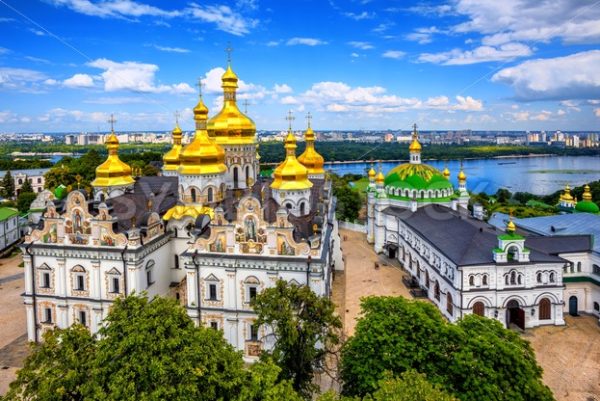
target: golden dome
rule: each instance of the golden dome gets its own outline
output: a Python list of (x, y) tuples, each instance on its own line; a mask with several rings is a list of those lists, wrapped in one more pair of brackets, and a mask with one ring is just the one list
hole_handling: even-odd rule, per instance
[(295, 151), (297, 147), (295, 137), (290, 129), (285, 139), (286, 159), (278, 165), (273, 174), (274, 179), (270, 186), (271, 188), (281, 190), (301, 190), (310, 189), (313, 185), (308, 179), (308, 169), (298, 161), (295, 155)]
[(182, 148), (182, 131), (178, 124), (172, 131), (173, 144), (172, 148), (163, 156), (163, 160), (164, 164), (163, 169), (169, 171), (173, 171), (177, 170), (179, 165), (180, 159), (180, 155)]
[(305, 132), (305, 136), (306, 146), (305, 151), (298, 157), (298, 161), (304, 165), (308, 170), (308, 174), (324, 174), (325, 172), (323, 167), (324, 165), (324, 159), (315, 149), (314, 145), (315, 139), (315, 135), (309, 123), (308, 129)]
[(561, 200), (568, 201), (573, 201), (573, 197), (570, 192), (570, 186), (567, 184), (565, 187), (564, 191), (560, 198)]
[(444, 170), (443, 171), (443, 176), (447, 179), (449, 179), (451, 174), (447, 166), (446, 166)]
[(186, 146), (182, 150), (180, 154), (180, 160), (179, 173), (188, 175), (223, 174), (227, 169), (224, 163), (225, 155), (223, 148), (209, 139), (206, 127), (206, 122), (208, 111), (201, 97), (198, 104), (194, 109), (194, 117), (196, 125), (196, 129), (194, 139)]
[(413, 128), (412, 141), (409, 147), (409, 152), (413, 153), (422, 151), (422, 147), (418, 139), (417, 125), (415, 124), (414, 123)]
[(199, 216), (205, 214), (210, 216), (211, 220), (214, 219), (214, 210), (211, 208), (206, 206), (192, 205), (176, 205), (169, 209), (163, 216), (163, 220), (179, 220), (187, 216), (189, 216), (195, 219)]
[(592, 196), (589, 185), (586, 184), (584, 187), (584, 192), (582, 196), (582, 199), (585, 201), (590, 201), (592, 200)]
[(466, 174), (464, 172), (461, 167), (461, 169), (458, 175), (458, 180), (461, 181), (465, 181), (467, 178)]
[(377, 175), (375, 180), (377, 185), (383, 185), (385, 178), (385, 177), (381, 170), (380, 170)]
[(209, 136), (219, 144), (234, 144), (238, 145), (251, 144), (255, 142), (256, 127), (253, 121), (243, 113), (239, 109), (236, 102), (236, 90), (238, 87), (238, 78), (231, 68), (229, 64), (227, 69), (222, 76), (222, 86), (224, 93), (224, 100), (223, 107), (220, 112), (209, 120), (207, 127)]
[(376, 175), (376, 172), (372, 165), (371, 168), (368, 173), (368, 176), (370, 180), (374, 179)]
[(513, 233), (516, 231), (516, 226), (512, 219), (512, 216), (511, 216), (508, 223), (507, 224), (506, 228), (506, 232)]
[(96, 177), (91, 185), (95, 187), (101, 187), (124, 186), (132, 184), (136, 181), (132, 178), (132, 169), (128, 164), (120, 160), (118, 155), (119, 141), (113, 130), (106, 139), (105, 143), (108, 150), (108, 156), (105, 162), (96, 168)]

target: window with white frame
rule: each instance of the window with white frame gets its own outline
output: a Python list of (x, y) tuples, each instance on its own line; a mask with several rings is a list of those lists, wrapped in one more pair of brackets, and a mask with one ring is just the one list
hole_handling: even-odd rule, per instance
[(217, 277), (212, 274), (211, 274), (205, 279), (206, 285), (206, 293), (205, 297), (207, 300), (214, 301), (218, 301), (219, 299), (218, 292), (218, 288), (219, 280)]
[(258, 329), (259, 329), (258, 325), (254, 324), (250, 324), (249, 327), (249, 341), (258, 341)]
[(120, 291), (120, 281), (119, 277), (114, 277), (113, 275), (110, 280), (110, 292), (113, 293), (119, 293)]
[(216, 321), (211, 321), (210, 323), (210, 327), (215, 330), (218, 330), (219, 328), (218, 322)]
[(86, 278), (86, 271), (83, 267), (78, 265), (79, 266), (75, 266), (72, 270), (73, 278), (72, 276), (73, 281), (72, 286), (73, 284), (73, 290), (78, 291), (87, 291)]
[(80, 310), (78, 313), (78, 319), (79, 323), (83, 325), (83, 326), (87, 326), (87, 312), (83, 310)]
[(46, 289), (51, 287), (51, 276), (49, 271), (42, 271), (40, 277), (40, 287), (42, 288), (46, 288)]
[(250, 276), (244, 281), (245, 287), (245, 291), (246, 297), (245, 301), (246, 303), (250, 303), (254, 298), (255, 300), (257, 293), (258, 295), (258, 290), (260, 283), (260, 282), (256, 277), (252, 276)]
[(151, 286), (154, 282), (154, 269), (155, 263), (153, 260), (149, 260), (151, 261), (148, 261), (145, 268), (146, 276), (146, 280), (147, 288)]

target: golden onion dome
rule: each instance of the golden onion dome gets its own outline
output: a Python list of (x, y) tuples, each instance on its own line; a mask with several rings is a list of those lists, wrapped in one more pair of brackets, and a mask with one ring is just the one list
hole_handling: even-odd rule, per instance
[(461, 181), (465, 181), (467, 178), (466, 174), (464, 172), (461, 167), (461, 169), (458, 175), (458, 180)]
[(582, 196), (582, 199), (585, 201), (591, 201), (592, 199), (592, 195), (590, 190), (590, 186), (586, 184), (584, 187), (584, 192)]
[(224, 93), (224, 100), (223, 107), (220, 112), (209, 120), (207, 126), (209, 136), (215, 140), (218, 144), (229, 145), (227, 144), (238, 145), (250, 144), (255, 143), (256, 126), (254, 122), (247, 116), (239, 110), (236, 101), (236, 90), (238, 87), (238, 78), (231, 68), (230, 63), (222, 77), (222, 86)]
[(222, 147), (210, 140), (206, 128), (206, 122), (208, 111), (201, 97), (198, 104), (194, 109), (194, 116), (196, 128), (194, 139), (181, 150), (180, 159), (179, 173), (186, 175), (195, 175), (218, 174), (226, 172), (227, 168), (224, 163), (225, 153)]
[(106, 160), (96, 168), (96, 177), (91, 185), (95, 187), (101, 187), (124, 186), (132, 184), (136, 181), (132, 176), (132, 168), (126, 163), (120, 160), (118, 155), (119, 141), (113, 130), (106, 139), (105, 143), (108, 150), (108, 156)]
[(413, 126), (412, 141), (409, 147), (409, 151), (410, 153), (421, 152), (422, 148), (422, 147), (418, 139), (417, 125), (415, 123)]
[(375, 180), (377, 185), (383, 185), (385, 178), (385, 177), (381, 170), (380, 170), (377, 175)]
[(561, 197), (562, 200), (568, 201), (572, 201), (573, 199), (573, 197), (570, 192), (570, 186), (568, 185), (566, 185), (564, 191), (564, 192)]
[(512, 219), (512, 216), (511, 216), (508, 223), (507, 224), (506, 228), (506, 232), (513, 233), (516, 231), (516, 226)]
[(310, 189), (313, 185), (308, 178), (308, 171), (306, 167), (298, 161), (295, 155), (295, 151), (297, 147), (296, 143), (296, 139), (290, 129), (285, 139), (286, 159), (277, 166), (273, 174), (274, 179), (270, 185), (271, 188), (279, 190), (301, 190)]
[(370, 180), (375, 178), (376, 174), (376, 172), (372, 165), (371, 168), (368, 173), (368, 176)]
[(172, 131), (173, 144), (172, 148), (163, 156), (163, 160), (164, 164), (163, 169), (169, 171), (173, 171), (177, 170), (179, 165), (180, 159), (180, 155), (182, 148), (182, 131), (178, 124)]
[(324, 165), (324, 159), (315, 149), (314, 145), (315, 139), (315, 135), (313, 129), (309, 125), (305, 133), (306, 148), (302, 154), (298, 157), (298, 161), (304, 165), (308, 170), (308, 174), (324, 174), (325, 172), (323, 167)]
[(443, 171), (443, 176), (447, 179), (449, 179), (451, 174), (447, 166), (446, 166)]

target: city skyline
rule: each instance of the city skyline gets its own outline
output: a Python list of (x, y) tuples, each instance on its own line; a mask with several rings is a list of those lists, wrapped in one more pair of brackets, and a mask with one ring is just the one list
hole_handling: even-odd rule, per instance
[(453, 129), (498, 130), (597, 130), (600, 122), (600, 49), (600, 4), (573, 0), (553, 1), (553, 6), (526, 0), (497, 3), (459, 0), (447, 2), (333, 1), (303, 1), (290, 4), (252, 0), (207, 3), (117, 0), (98, 2), (87, 0), (1, 1), (0, 6), (0, 132), (107, 131), (109, 114), (114, 113), (118, 121), (117, 130), (168, 130), (174, 126), (176, 109), (183, 129), (192, 129), (191, 109), (197, 101), (197, 80), (203, 79), (205, 100), (213, 116), (221, 107), (220, 77), (227, 63), (226, 47), (232, 46), (232, 65), (241, 80), (237, 103), (255, 120), (258, 129), (273, 130), (286, 129), (285, 112), (290, 109), (295, 112), (294, 130), (306, 126), (303, 115), (311, 111), (315, 130), (408, 129), (416, 121), (423, 130)]

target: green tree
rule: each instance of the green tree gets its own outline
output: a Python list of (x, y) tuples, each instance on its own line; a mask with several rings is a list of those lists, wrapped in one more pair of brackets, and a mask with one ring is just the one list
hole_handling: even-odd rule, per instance
[(71, 170), (69, 166), (65, 164), (58, 164), (46, 172), (44, 176), (45, 178), (45, 188), (53, 190), (61, 184), (67, 186), (67, 187), (71, 185), (76, 184), (76, 178), (77, 174)]
[(541, 381), (542, 369), (538, 366), (529, 343), (494, 320), (472, 315), (467, 316), (456, 324), (448, 323), (433, 305), (417, 301), (409, 301), (399, 297), (368, 297), (363, 300), (362, 306), (363, 316), (357, 324), (355, 334), (344, 346), (341, 366), (344, 392), (350, 395), (364, 395), (376, 391), (379, 377), (388, 372), (396, 376), (410, 369), (425, 374), (432, 383), (441, 385), (443, 389), (463, 401), (495, 400), (500, 401), (550, 401), (554, 399), (550, 390)]
[(26, 177), (24, 182), (20, 189), (20, 193), (27, 192), (34, 193), (31, 183), (27, 177)]
[(317, 296), (308, 286), (301, 286), (290, 284), (283, 280), (279, 280), (274, 287), (268, 288), (261, 292), (252, 302), (252, 306), (257, 314), (256, 325), (267, 325), (272, 328), (275, 341), (274, 347), (267, 355), (272, 358), (281, 369), (281, 378), (291, 381), (294, 389), (308, 398), (314, 389), (312, 382), (315, 369), (324, 366), (327, 352), (339, 342), (339, 330), (342, 326), (341, 320), (335, 313), (335, 306), (329, 298)]
[(22, 192), (18, 195), (17, 200), (17, 208), (21, 213), (25, 213), (29, 210), (31, 203), (35, 200), (37, 196), (35, 193), (31, 192)]
[(43, 342), (38, 344), (32, 343), (30, 355), (26, 358), (23, 368), (18, 371), (16, 380), (11, 383), (9, 390), (2, 400), (8, 401), (25, 400), (66, 401), (84, 400), (83, 386), (89, 381), (88, 364), (95, 354), (94, 341), (88, 330), (80, 325), (75, 325), (65, 330), (58, 329), (46, 332), (43, 337)]
[(252, 365), (247, 372), (246, 385), (242, 388), (235, 401), (302, 401), (303, 399), (294, 391), (290, 382), (286, 380), (280, 381), (278, 379), (281, 369), (269, 358), (263, 358), (262, 360)]
[(2, 180), (1, 187), (2, 185), (2, 191), (1, 193), (2, 197), (9, 199), (14, 197), (15, 191), (15, 183), (11, 173), (10, 170), (8, 170)]
[(365, 397), (365, 401), (369, 400), (376, 401), (456, 401), (458, 400), (445, 391), (438, 385), (433, 384), (428, 381), (425, 375), (412, 371), (405, 371), (397, 378), (387, 378), (379, 382), (379, 388), (370, 396)]
[(94, 400), (192, 400), (196, 399), (209, 400), (234, 399), (243, 383), (243, 359), (224, 339), (221, 332), (202, 326), (196, 327), (183, 308), (178, 305), (174, 299), (155, 298), (151, 301), (142, 296), (131, 296), (124, 299), (117, 299), (105, 321), (106, 325), (100, 331), (96, 354), (90, 370), (93, 379), (88, 390)]

